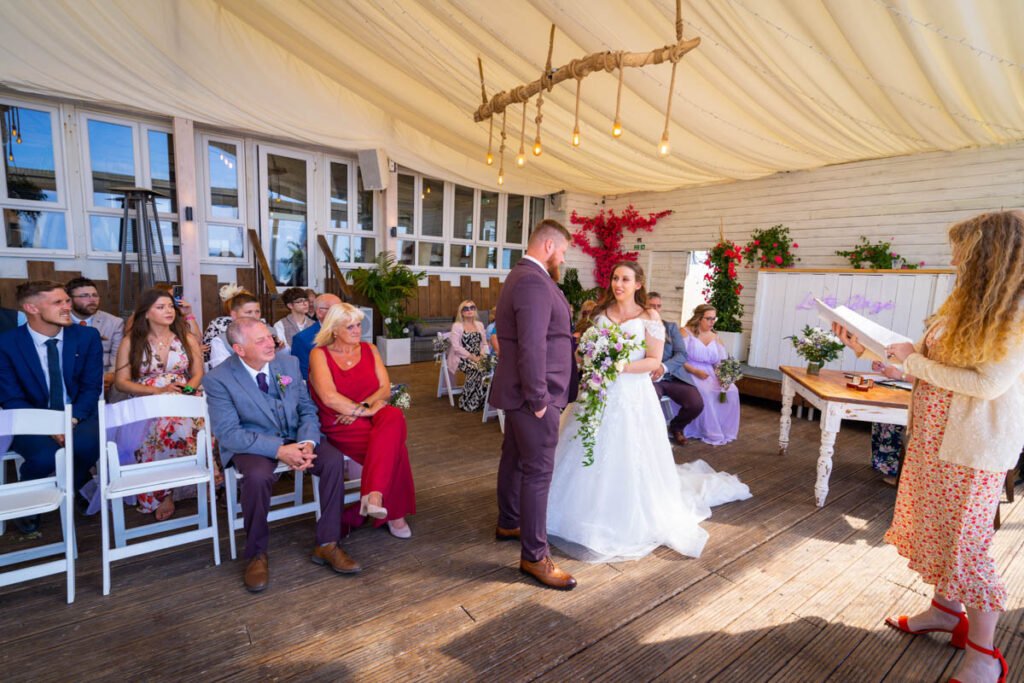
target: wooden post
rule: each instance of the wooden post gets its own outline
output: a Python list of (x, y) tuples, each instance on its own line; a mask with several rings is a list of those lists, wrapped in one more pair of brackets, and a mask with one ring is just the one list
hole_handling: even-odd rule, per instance
[[(201, 259), (204, 254), (204, 246), (201, 242), (198, 225), (195, 219), (197, 197), (195, 143), (193, 121), (176, 117), (173, 120), (173, 133), (175, 180), (177, 194), (181, 265), (179, 275), (184, 291), (184, 299), (194, 305), (194, 312), (200, 320), (204, 320), (209, 312), (203, 311), (200, 279)], [(187, 210), (192, 212), (192, 220), (186, 220)]]

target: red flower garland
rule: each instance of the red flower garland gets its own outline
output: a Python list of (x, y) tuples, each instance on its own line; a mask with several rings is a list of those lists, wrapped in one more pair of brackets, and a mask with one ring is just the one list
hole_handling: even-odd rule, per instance
[[(669, 210), (649, 214), (645, 219), (632, 205), (628, 205), (621, 214), (616, 214), (615, 209), (602, 210), (595, 216), (587, 217), (579, 216), (575, 210), (570, 217), (570, 222), (581, 227), (573, 235), (573, 243), (595, 260), (594, 274), (596, 283), (603, 288), (609, 285), (613, 264), (625, 260), (636, 261), (639, 255), (635, 252), (623, 250), (622, 245), (624, 230), (635, 233), (639, 230), (651, 232), (658, 220), (673, 212)], [(597, 244), (592, 243), (590, 237), (591, 233), (597, 238)]]

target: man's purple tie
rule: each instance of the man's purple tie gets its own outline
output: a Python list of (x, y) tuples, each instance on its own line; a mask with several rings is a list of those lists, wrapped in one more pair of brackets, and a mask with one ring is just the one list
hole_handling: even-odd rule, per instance
[(256, 377), (259, 388), (263, 393), (269, 393), (269, 386), (267, 382), (267, 375), (263, 372), (259, 372)]

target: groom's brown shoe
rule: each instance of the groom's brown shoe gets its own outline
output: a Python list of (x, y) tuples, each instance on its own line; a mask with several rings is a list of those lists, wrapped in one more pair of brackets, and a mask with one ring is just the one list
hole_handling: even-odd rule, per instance
[(498, 541), (503, 541), (520, 540), (520, 530), (518, 527), (513, 529), (506, 529), (496, 525), (495, 532), (495, 539)]
[(319, 545), (315, 548), (311, 557), (312, 562), (321, 566), (329, 564), (334, 571), (341, 574), (354, 574), (361, 571), (361, 566), (354, 560), (336, 543), (331, 543), (324, 545)]
[(244, 574), (244, 584), (246, 589), (250, 592), (256, 593), (263, 591), (268, 586), (269, 579), (268, 556), (264, 553), (260, 553), (251, 559), (248, 564)]
[(537, 562), (532, 562), (524, 560), (520, 560), (520, 571), (531, 576), (544, 585), (559, 590), (571, 590), (577, 586), (576, 580), (569, 574), (558, 568), (548, 556)]

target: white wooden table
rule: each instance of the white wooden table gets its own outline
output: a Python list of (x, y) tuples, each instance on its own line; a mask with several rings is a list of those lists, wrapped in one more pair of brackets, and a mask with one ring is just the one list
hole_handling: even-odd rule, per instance
[(780, 455), (785, 455), (788, 449), (793, 398), (797, 393), (820, 411), (821, 442), (817, 464), (817, 475), (815, 487), (815, 496), (818, 507), (824, 506), (828, 494), (835, 440), (843, 419), (901, 425), (905, 426), (908, 420), (911, 392), (877, 385), (865, 392), (846, 387), (847, 378), (841, 371), (821, 370), (820, 375), (808, 375), (805, 367), (779, 366), (782, 375), (782, 403), (779, 440)]

